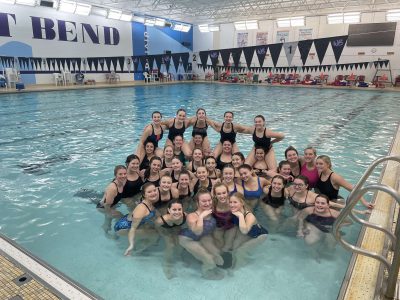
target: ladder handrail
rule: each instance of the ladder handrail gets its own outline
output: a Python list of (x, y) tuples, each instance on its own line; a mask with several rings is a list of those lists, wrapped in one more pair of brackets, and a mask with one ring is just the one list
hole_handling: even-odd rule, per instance
[[(386, 290), (384, 295), (386, 299), (393, 299), (395, 291), (397, 277), (398, 277), (400, 262), (400, 237), (398, 237), (386, 228), (380, 225), (364, 220), (353, 214), (352, 210), (364, 194), (369, 191), (381, 191), (386, 193), (393, 197), (400, 206), (400, 193), (394, 189), (394, 188), (382, 183), (363, 186), (371, 174), (378, 165), (386, 161), (395, 161), (400, 163), (400, 155), (393, 155), (377, 159), (369, 166), (348, 196), (346, 205), (336, 220), (333, 226), (333, 234), (336, 240), (347, 250), (376, 259), (382, 263), (387, 269), (389, 274), (387, 280)], [(344, 220), (349, 216), (355, 221), (359, 223), (363, 226), (370, 227), (381, 231), (387, 235), (390, 239), (393, 252), (393, 256), (392, 261), (390, 261), (382, 255), (376, 252), (366, 250), (360, 247), (354, 245), (344, 240), (339, 232)], [(400, 228), (398, 225), (396, 231)]]

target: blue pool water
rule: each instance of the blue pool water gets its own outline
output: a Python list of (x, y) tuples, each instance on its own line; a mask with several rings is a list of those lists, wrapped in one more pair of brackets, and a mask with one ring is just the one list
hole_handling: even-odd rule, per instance
[[(106, 299), (210, 299), (336, 299), (351, 254), (338, 247), (333, 253), (327, 253), (319, 264), (313, 259), (303, 241), (295, 237), (295, 232), (271, 234), (265, 244), (255, 250), (248, 266), (226, 275), (222, 281), (207, 281), (200, 278), (200, 271), (197, 262), (187, 266), (180, 261), (176, 262), (177, 278), (166, 280), (161, 267), (162, 257), (162, 243), (147, 254), (134, 257), (126, 257), (122, 255), (127, 245), (126, 239), (112, 240), (106, 238), (101, 228), (103, 217), (88, 198), (75, 196), (82, 188), (92, 190), (99, 195), (112, 178), (113, 167), (124, 162), (126, 156), (134, 151), (144, 125), (150, 121), (150, 115), (153, 110), (161, 110), (165, 117), (173, 117), (177, 108), (185, 107), (191, 116), (199, 106), (205, 107), (211, 119), (221, 120), (224, 110), (232, 110), (235, 114), (235, 122), (251, 124), (254, 116), (261, 113), (266, 116), (269, 128), (286, 133), (286, 139), (274, 146), (278, 160), (283, 159), (283, 151), (289, 144), (301, 149), (310, 144), (316, 145), (320, 154), (328, 154), (333, 160), (333, 169), (351, 182), (355, 183), (373, 159), (387, 154), (398, 120), (399, 112), (399, 94), (370, 91), (299, 89), (279, 87), (191, 84), (162, 86), (3, 95), (0, 96), (0, 189), (1, 193), (0, 230), (35, 254)], [(246, 153), (251, 147), (251, 136), (240, 135), (238, 145)], [(359, 227), (354, 225), (344, 229), (347, 239), (355, 241)], [(209, 129), (210, 141), (215, 142), (219, 136)]]

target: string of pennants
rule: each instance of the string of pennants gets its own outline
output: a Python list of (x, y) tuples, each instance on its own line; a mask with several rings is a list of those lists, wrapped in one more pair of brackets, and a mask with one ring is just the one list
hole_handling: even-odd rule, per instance
[(132, 56), (100, 57), (74, 58), (55, 58), (25, 57), (0, 56), (0, 63), (3, 68), (19, 68), (20, 71), (54, 71), (54, 72), (66, 70), (74, 73), (79, 72), (93, 71), (100, 72), (112, 72), (110, 71), (120, 72), (131, 71), (133, 66), (133, 72), (139, 72), (144, 70), (147, 63), (149, 65), (151, 70), (156, 66), (160, 71), (162, 64), (164, 64), (168, 73), (172, 65), (172, 63), (177, 73), (181, 63), (186, 73), (188, 67), (189, 59), (189, 55), (188, 51), (183, 53), (179, 53), (152, 55)]
[(331, 45), (337, 64), (338, 63), (347, 40), (348, 36), (345, 36), (339, 36), (324, 38), (282, 43), (235, 48), (224, 49), (216, 50), (200, 51), (199, 54), (201, 62), (199, 65), (205, 70), (207, 67), (208, 58), (210, 58), (212, 66), (216, 66), (220, 56), (224, 67), (228, 67), (230, 63), (230, 57), (232, 57), (233, 67), (238, 69), (242, 52), (245, 58), (247, 67), (249, 70), (255, 53), (256, 53), (260, 68), (262, 68), (268, 51), (269, 50), (274, 68), (276, 66), (282, 50), (283, 48), (290, 68), (292, 61), (297, 49), (298, 49), (303, 66), (306, 64), (309, 53), (312, 46), (314, 44), (320, 64), (321, 66), (329, 45)]
[[(255, 73), (268, 72), (290, 73), (303, 72), (314, 72), (319, 71), (319, 72), (346, 70), (360, 69), (360, 70), (374, 67), (378, 68), (388, 67), (389, 60), (377, 60), (379, 61), (365, 62), (351, 63), (343, 64), (325, 65), (303, 66), (279, 67), (252, 67), (248, 68), (244, 67), (232, 67), (216, 66), (208, 64), (205, 69), (212, 70), (217, 69), (221, 72), (224, 72), (228, 70), (236, 72), (242, 73), (248, 70)], [(201, 64), (198, 64), (198, 67), (205, 67)]]

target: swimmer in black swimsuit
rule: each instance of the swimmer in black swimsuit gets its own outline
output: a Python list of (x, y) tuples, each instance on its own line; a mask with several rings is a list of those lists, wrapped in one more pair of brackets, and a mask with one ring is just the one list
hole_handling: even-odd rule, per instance
[(222, 143), (222, 153), (216, 158), (217, 168), (218, 169), (222, 171), (223, 167), (229, 164), (232, 164), (232, 154), (233, 156), (232, 147), (232, 143), (229, 141), (227, 140)]
[(247, 128), (241, 125), (232, 123), (234, 115), (232, 111), (228, 111), (224, 113), (224, 123), (219, 123), (208, 118), (207, 117), (207, 122), (216, 132), (220, 133), (220, 140), (213, 152), (213, 157), (217, 157), (221, 154), (222, 150), (222, 146), (224, 141), (230, 141), (232, 146), (232, 152), (240, 152), (236, 142), (236, 136), (237, 132), (242, 132)]
[(204, 166), (204, 155), (201, 149), (194, 149), (192, 155), (192, 159), (188, 165), (188, 170), (193, 173), (195, 173), (198, 167), (203, 166)]
[(151, 158), (150, 163), (148, 168), (140, 171), (140, 174), (144, 183), (152, 183), (157, 187), (159, 186), (161, 177), (167, 172), (167, 169), (160, 171), (161, 167), (162, 161), (160, 157), (155, 156)]
[(160, 181), (160, 185), (158, 188), (159, 195), (158, 200), (154, 205), (157, 210), (161, 213), (163, 213), (166, 211), (166, 207), (169, 202), (173, 199), (177, 199), (179, 198), (179, 194), (178, 190), (174, 187), (172, 185), (172, 177), (167, 174), (161, 177)]
[(123, 189), (126, 182), (127, 174), (126, 166), (119, 165), (114, 168), (114, 174), (115, 178), (107, 187), (104, 194), (103, 199), (98, 203), (96, 208), (101, 212), (105, 213), (105, 221), (102, 227), (107, 235), (111, 229), (111, 223), (113, 218), (119, 219), (123, 216), (122, 213), (115, 209), (115, 207), (122, 198)]
[(191, 203), (191, 199), (193, 192), (192, 193), (193, 190), (191, 186), (190, 175), (188, 171), (184, 170), (182, 170), (179, 175), (178, 182), (174, 183), (173, 187), (177, 189), (179, 194), (179, 198), (182, 202), (184, 206), (184, 210), (187, 211), (187, 209), (190, 205)]
[(173, 269), (173, 261), (174, 253), (178, 250), (177, 247), (179, 243), (178, 240), (178, 235), (182, 227), (186, 226), (186, 213), (184, 212), (182, 202), (179, 200), (175, 199), (168, 202), (167, 213), (159, 217), (155, 222), (156, 228), (160, 234), (164, 238), (165, 244), (165, 249), (163, 267), (164, 273), (167, 278), (170, 279), (176, 276)]
[(215, 180), (220, 178), (221, 172), (220, 170), (216, 168), (217, 164), (216, 160), (213, 156), (209, 156), (205, 158), (205, 165), (207, 169), (209, 178)]
[(145, 153), (144, 149), (145, 142), (150, 141), (155, 145), (155, 155), (162, 157), (163, 152), (159, 147), (159, 142), (163, 136), (164, 131), (167, 127), (161, 124), (162, 114), (158, 111), (154, 111), (152, 114), (152, 124), (146, 125), (144, 129), (137, 148), (136, 153), (139, 156), (140, 160), (143, 160)]
[(153, 142), (151, 141), (146, 141), (144, 146), (145, 150), (145, 152), (144, 156), (141, 161), (139, 166), (140, 170), (146, 169), (150, 166), (149, 165), (151, 158), (155, 156), (155, 146)]
[(285, 151), (285, 157), (287, 161), (288, 161), (290, 165), (291, 171), (290, 175), (294, 178), (301, 174), (301, 167), (303, 163), (304, 165), (304, 158), (298, 155), (298, 151), (293, 146), (289, 146)]
[[(303, 210), (299, 218), (301, 223), (298, 234), (298, 237), (302, 237), (308, 245), (315, 245), (321, 241), (324, 245), (329, 247), (333, 249), (336, 242), (332, 234), (330, 234), (333, 224), (338, 216), (339, 212), (329, 207), (329, 199), (324, 195), (318, 195), (315, 201), (315, 207), (309, 207)], [(318, 261), (319, 255), (317, 247), (311, 247), (313, 253)], [(327, 248), (325, 247), (324, 252)]]
[(202, 150), (207, 156), (211, 151), (210, 143), (207, 134), (208, 125), (206, 119), (206, 111), (202, 108), (198, 108), (196, 112), (196, 116), (191, 118), (190, 117), (190, 122), (189, 124), (193, 126), (192, 134), (192, 138), (190, 142), (189, 143), (189, 148), (192, 150), (199, 147), (199, 145), (196, 145), (195, 140), (196, 138), (198, 142), (199, 141), (201, 140), (200, 146)]
[(266, 153), (265, 157), (265, 161), (269, 169), (273, 170), (277, 169), (277, 163), (272, 145), (284, 139), (284, 134), (279, 132), (275, 132), (265, 127), (265, 118), (261, 115), (257, 115), (254, 119), (254, 126), (247, 127), (242, 133), (252, 134), (253, 138), (254, 146), (246, 159), (246, 164), (253, 165), (255, 162), (255, 152), (254, 150), (256, 146), (263, 147)]
[(122, 192), (122, 198), (130, 198), (128, 199), (123, 199), (124, 203), (128, 206), (130, 212), (135, 208), (135, 201), (140, 195), (141, 188), (143, 184), (143, 180), (140, 176), (139, 163), (139, 158), (136, 154), (131, 154), (126, 158), (127, 174), (127, 179)]
[(285, 185), (286, 181), (283, 177), (279, 175), (275, 175), (271, 181), (271, 186), (264, 189), (265, 196), (261, 200), (260, 205), (264, 212), (269, 218), (271, 220), (276, 223), (278, 221), (284, 207), (284, 203), (287, 195), (287, 193), (285, 189)]
[[(166, 145), (172, 145), (175, 137), (178, 136), (184, 136), (184, 133), (187, 127), (190, 126), (190, 122), (191, 121), (186, 118), (186, 111), (183, 109), (178, 109), (177, 113), (175, 118), (169, 119), (165, 121), (161, 122), (161, 124), (166, 126), (169, 130)], [(191, 153), (188, 144), (183, 141), (182, 147), (181, 151), (182, 150), (185, 156), (190, 157)]]

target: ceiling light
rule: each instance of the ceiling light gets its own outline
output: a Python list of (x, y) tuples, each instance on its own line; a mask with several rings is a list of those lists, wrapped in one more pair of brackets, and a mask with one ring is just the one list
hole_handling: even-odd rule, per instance
[(129, 22), (132, 21), (132, 14), (124, 13), (123, 12), (120, 18), (121, 21), (125, 21)]
[(165, 25), (165, 21), (164, 19), (156, 18), (155, 20), (155, 24), (153, 25), (164, 27)]
[(135, 22), (142, 23), (146, 22), (145, 21), (145, 18), (140, 16), (133, 16), (132, 20)]
[(343, 23), (349, 24), (352, 23), (358, 23), (360, 22), (361, 14), (360, 12), (354, 12), (350, 13), (344, 13), (343, 16)]
[(201, 24), (203, 25), (198, 25), (198, 28), (200, 32), (210, 32), (208, 25), (209, 24)]
[(147, 26), (154, 26), (155, 24), (155, 19), (150, 19), (146, 18), (144, 24)]
[(0, 3), (9, 4), (15, 4), (15, 0), (0, 0)]
[(115, 19), (119, 20), (122, 14), (122, 11), (113, 9), (110, 9), (108, 13), (108, 18), (111, 19)]
[(218, 30), (220, 30), (219, 25), (209, 25), (208, 28), (210, 32), (220, 31)]
[(256, 20), (252, 20), (250, 21), (246, 21), (246, 26), (248, 30), (257, 29), (258, 29), (258, 21)]
[(328, 24), (342, 24), (343, 22), (343, 14), (341, 13), (337, 14), (333, 14), (327, 15), (327, 18)]
[(277, 20), (277, 26), (281, 28), (282, 27), (290, 27), (290, 18), (280, 18), (278, 19)]
[(58, 10), (63, 12), (70, 13), (74, 13), (76, 8), (77, 3), (73, 1), (63, 0), (61, 0), (59, 4)]
[(101, 16), (103, 17), (107, 17), (108, 15), (108, 10), (104, 8), (95, 6), (92, 6), (91, 11), (91, 15)]
[(178, 31), (182, 31), (182, 29), (183, 25), (178, 23), (175, 23), (172, 28), (173, 30)]
[(386, 20), (389, 21), (399, 21), (400, 19), (400, 9), (396, 9), (398, 10), (390, 10), (386, 12)]
[(238, 30), (246, 30), (247, 28), (246, 29), (246, 25), (245, 21), (240, 21), (238, 22), (234, 22), (235, 29)]
[(16, 0), (16, 4), (26, 5), (31, 6), (35, 6), (36, 4), (36, 0)]
[(76, 7), (75, 14), (87, 16), (90, 14), (91, 10), (91, 5), (82, 3), (76, 3)]
[(189, 32), (191, 29), (191, 25), (187, 24), (182, 24), (182, 30), (180, 31), (185, 32)]

